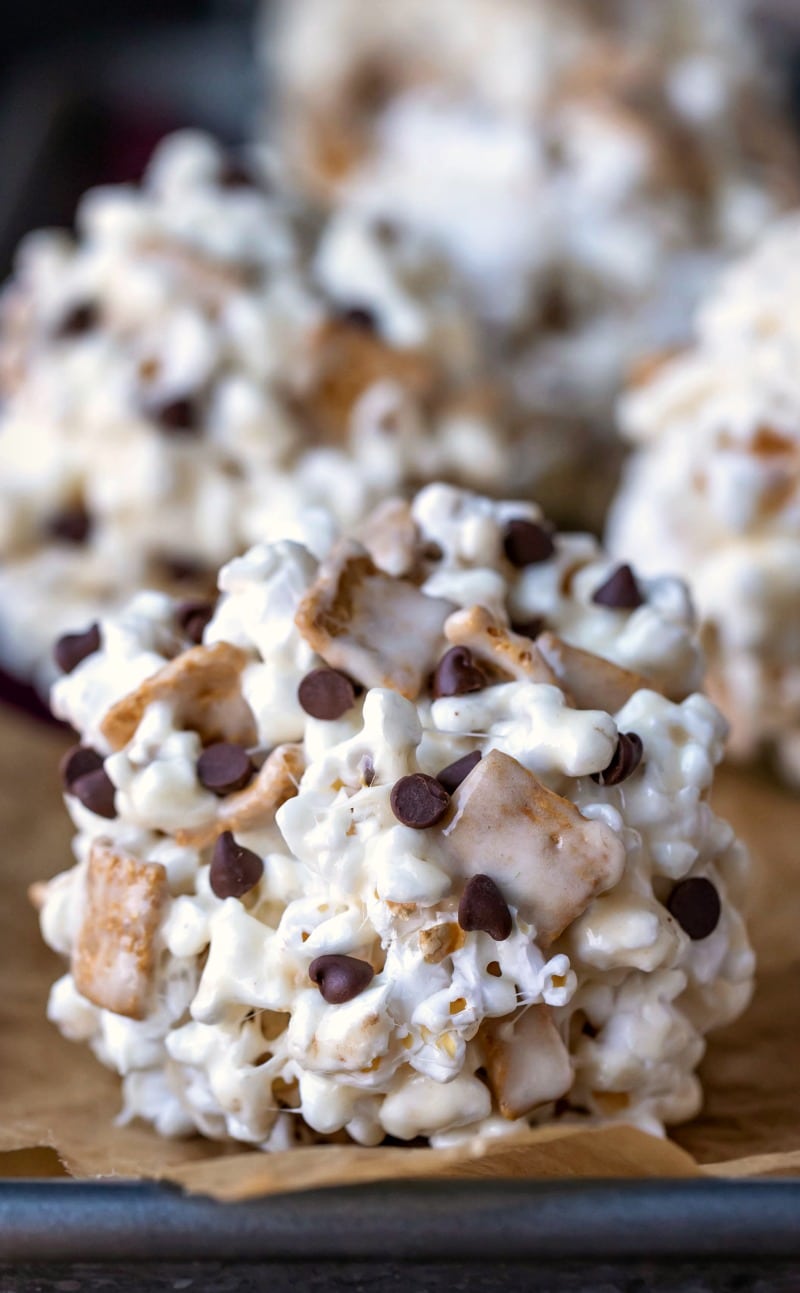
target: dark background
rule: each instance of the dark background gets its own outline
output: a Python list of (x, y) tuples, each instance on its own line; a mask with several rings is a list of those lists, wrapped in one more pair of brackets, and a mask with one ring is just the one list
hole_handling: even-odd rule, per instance
[(7, 275), (18, 238), (33, 227), (70, 223), (80, 194), (92, 184), (137, 179), (156, 140), (173, 128), (189, 125), (209, 129), (228, 142), (239, 142), (252, 133), (258, 102), (254, 33), (257, 0), (13, 0), (0, 0), (0, 277)]

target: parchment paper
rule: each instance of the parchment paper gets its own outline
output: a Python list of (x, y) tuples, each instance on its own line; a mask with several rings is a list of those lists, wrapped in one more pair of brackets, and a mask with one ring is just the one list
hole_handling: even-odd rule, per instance
[(759, 954), (759, 985), (752, 1008), (740, 1023), (712, 1037), (702, 1071), (707, 1096), (702, 1116), (663, 1141), (623, 1127), (586, 1130), (540, 1129), (520, 1139), (445, 1151), (321, 1146), (273, 1156), (201, 1140), (164, 1141), (144, 1125), (115, 1126), (119, 1105), (118, 1079), (100, 1066), (86, 1048), (65, 1041), (45, 1018), (46, 993), (62, 965), (43, 945), (25, 891), (31, 880), (48, 877), (69, 864), (71, 829), (61, 806), (56, 764), (69, 739), (10, 712), (0, 714), (0, 838), (2, 850), (3, 900), (0, 904), (0, 964), (4, 973), (0, 1007), (0, 1176), (49, 1175), (65, 1171), (77, 1177), (151, 1177), (172, 1179), (187, 1188), (229, 1200), (277, 1191), (402, 1177), (511, 1176), (518, 1177), (748, 1175), (800, 1174), (800, 1033), (797, 1002), (800, 979), (800, 799), (776, 787), (765, 774), (725, 770), (715, 792), (715, 806), (747, 838), (757, 857), (752, 898), (752, 929)]

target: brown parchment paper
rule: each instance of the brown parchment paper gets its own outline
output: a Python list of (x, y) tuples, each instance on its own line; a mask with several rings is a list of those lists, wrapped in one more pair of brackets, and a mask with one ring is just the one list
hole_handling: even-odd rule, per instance
[(49, 877), (69, 864), (71, 829), (61, 806), (56, 765), (68, 738), (10, 713), (0, 713), (0, 843), (3, 881), (0, 908), (0, 1176), (71, 1174), (80, 1177), (153, 1177), (173, 1180), (187, 1189), (227, 1199), (328, 1185), (414, 1177), (685, 1177), (708, 1172), (722, 1176), (800, 1174), (800, 799), (774, 786), (766, 775), (726, 769), (715, 791), (715, 806), (746, 837), (756, 855), (751, 924), (760, 962), (759, 986), (751, 1009), (740, 1023), (712, 1037), (702, 1071), (707, 1098), (702, 1116), (663, 1141), (626, 1127), (584, 1129), (541, 1128), (519, 1139), (449, 1150), (320, 1146), (272, 1156), (200, 1139), (166, 1141), (142, 1124), (118, 1127), (119, 1081), (99, 1065), (85, 1047), (66, 1042), (45, 1019), (46, 993), (63, 966), (43, 945), (25, 891), (31, 880)]

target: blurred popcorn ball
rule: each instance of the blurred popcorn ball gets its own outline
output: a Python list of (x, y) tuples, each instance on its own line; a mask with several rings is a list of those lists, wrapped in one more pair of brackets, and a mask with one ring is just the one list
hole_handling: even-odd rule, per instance
[(449, 273), (412, 231), (398, 235), (375, 224), (319, 248), (313, 219), (284, 194), (262, 166), (243, 167), (203, 135), (185, 132), (161, 144), (141, 185), (92, 190), (80, 205), (75, 238), (59, 233), (32, 234), (20, 248), (16, 272), (2, 299), (0, 357), (0, 664), (45, 686), (51, 675), (49, 645), (58, 633), (123, 603), (140, 586), (166, 587), (188, 597), (210, 591), (218, 565), (321, 503), (347, 524), (359, 520), (379, 496), (437, 476), (499, 493), (532, 489), (544, 466), (527, 452), (522, 423), (501, 413), (499, 398), (482, 372), (474, 326)]
[(66, 799), (76, 830), (74, 867), (38, 889), (44, 938), (70, 962), (49, 996), (49, 1018), (122, 1077), (124, 1117), (143, 1116), (166, 1135), (194, 1130), (275, 1150), (344, 1133), (363, 1145), (425, 1137), (436, 1146), (558, 1119), (630, 1122), (654, 1132), (697, 1113), (702, 1096), (696, 1071), (708, 1030), (736, 1018), (752, 993), (753, 959), (740, 913), (747, 862), (744, 848), (707, 803), (727, 726), (711, 701), (697, 693), (703, 671), (686, 589), (674, 577), (643, 578), (612, 560), (588, 534), (556, 534), (533, 503), (495, 501), (445, 485), (430, 485), (409, 502), (385, 501), (355, 538), (337, 538), (319, 512), (303, 536), (257, 546), (221, 570), (219, 603), (192, 614), (164, 593), (141, 593), (94, 632), (58, 644), (65, 675), (53, 687), (53, 710), (81, 735), (61, 765)]
[(747, 246), (768, 217), (797, 197), (795, 150), (773, 110), (743, 6), (730, 0), (611, 0), (603, 6), (570, 0), (415, 0), (366, 5), (358, 0), (286, 0), (265, 27), (263, 50), (272, 92), (266, 129), (277, 134), (299, 184), (329, 203), (334, 213), (320, 253), (324, 265), (353, 245), (372, 220), (424, 235), (464, 281), (509, 396), (530, 429), (530, 454), (541, 461), (539, 496), (555, 514), (598, 522), (616, 467), (610, 426), (613, 399), (625, 370), (647, 349), (684, 340), (692, 306), (719, 265), (721, 251)]
[(614, 552), (632, 554), (645, 571), (678, 570), (690, 578), (703, 622), (712, 693), (732, 724), (732, 754), (750, 759), (763, 749), (773, 749), (786, 778), (800, 785), (800, 327), (796, 310), (800, 289), (800, 219), (794, 215), (777, 224), (750, 255), (728, 271), (698, 314), (695, 343), (683, 354), (653, 365), (649, 377), (623, 397), (620, 410), (622, 430), (636, 447), (611, 516), (609, 536)]

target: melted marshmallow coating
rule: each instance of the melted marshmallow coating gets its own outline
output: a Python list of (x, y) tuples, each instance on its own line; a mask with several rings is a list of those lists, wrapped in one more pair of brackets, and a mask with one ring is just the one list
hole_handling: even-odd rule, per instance
[[(147, 1117), (165, 1135), (192, 1130), (276, 1149), (344, 1131), (362, 1145), (424, 1136), (437, 1145), (475, 1134), (496, 1135), (551, 1118), (624, 1119), (654, 1131), (697, 1112), (702, 1094), (695, 1074), (707, 1030), (735, 1018), (751, 995), (753, 960), (739, 912), (746, 862), (742, 846), (706, 803), (726, 728), (712, 702), (695, 692), (701, 669), (686, 590), (671, 578), (640, 579), (641, 606), (620, 610), (593, 602), (615, 565), (588, 535), (559, 535), (534, 564), (511, 565), (509, 535), (541, 541), (540, 514), (530, 503), (502, 503), (437, 484), (371, 528), (370, 543), (386, 574), (354, 543), (328, 551), (321, 532), (258, 546), (221, 570), (220, 600), (201, 647), (181, 654), (172, 599), (146, 592), (101, 625), (101, 646), (54, 686), (52, 707), (101, 753), (115, 790), (116, 817), (97, 817), (74, 790), (65, 800), (76, 827), (74, 866), (48, 884), (41, 917), (44, 938), (72, 964), (50, 993), (49, 1018), (122, 1076), (124, 1117)], [(297, 764), (277, 812), (241, 816), (246, 790), (220, 799), (202, 786), (196, 767), (210, 720), (232, 722), (247, 701), (254, 762), (287, 741)], [(119, 899), (92, 909), (109, 852), (112, 878), (132, 868), (158, 890), (138, 1018), (109, 1007), (109, 992), (120, 986)], [(469, 753), (482, 756), (433, 825), (393, 807), (402, 777), (435, 774)], [(257, 878), (241, 896), (217, 896), (211, 861), (215, 820), (233, 811), (236, 843), (255, 854)], [(359, 684), (339, 717), (311, 717), (297, 698), (302, 679), (332, 663)], [(192, 687), (188, 661), (227, 655), (242, 673), (217, 710), (204, 709)], [(545, 620), (542, 652), (559, 641), (581, 647), (569, 685), (557, 686), (530, 637), (508, 638), (508, 624)], [(716, 917), (692, 937), (669, 910), (678, 885), (690, 878), (718, 899)], [(479, 685), (453, 694), (439, 661), (467, 623), (491, 625), (467, 653)], [(324, 956), (351, 957), (370, 966), (351, 996), (324, 995), (312, 966)], [(643, 760), (617, 785), (593, 779), (614, 762), (621, 732), (641, 738)], [(146, 703), (119, 718), (143, 683)], [(125, 948), (142, 925), (139, 913), (125, 928)], [(338, 570), (347, 594), (329, 607)], [(609, 706), (609, 680), (630, 693)], [(492, 654), (512, 640), (510, 656)]]
[(617, 553), (633, 552), (644, 570), (676, 569), (690, 578), (705, 627), (712, 692), (733, 726), (732, 752), (746, 759), (771, 746), (789, 780), (800, 781), (800, 349), (794, 306), (800, 286), (796, 262), (800, 246), (800, 222), (792, 216), (770, 230), (757, 250), (728, 271), (699, 314), (694, 347), (660, 367), (646, 384), (623, 397), (620, 410), (622, 429), (637, 447), (612, 515), (609, 540)]
[(93, 190), (80, 203), (76, 236), (45, 232), (26, 239), (0, 309), (0, 662), (15, 673), (50, 682), (49, 643), (63, 629), (121, 605), (140, 587), (161, 587), (188, 595), (212, 587), (219, 566), (298, 512), (325, 503), (345, 525), (355, 523), (383, 494), (440, 476), (504, 493), (520, 478), (521, 447), (495, 423), (491, 402), (471, 397), (477, 367), (473, 325), (445, 273), (413, 235), (394, 242), (390, 253), (373, 239), (366, 270), (381, 305), (365, 315), (364, 257), (335, 259), (335, 284), (325, 297), (315, 283), (313, 221), (292, 203), (254, 160), (251, 183), (211, 139), (187, 131), (160, 144), (141, 185)]

